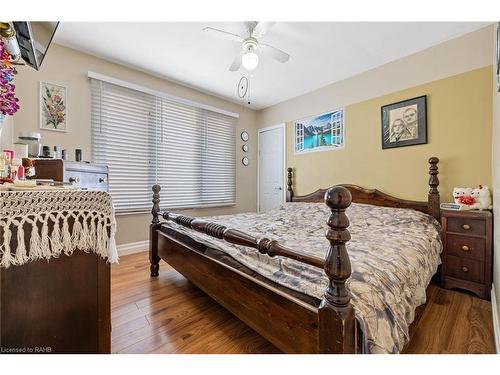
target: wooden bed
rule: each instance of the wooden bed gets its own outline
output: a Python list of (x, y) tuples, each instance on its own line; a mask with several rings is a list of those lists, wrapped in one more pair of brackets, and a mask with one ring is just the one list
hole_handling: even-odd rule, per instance
[[(290, 249), (273, 240), (263, 237), (257, 238), (246, 233), (211, 222), (160, 210), (160, 185), (153, 186), (152, 222), (150, 226), (150, 270), (152, 278), (158, 276), (160, 259), (164, 260), (215, 300), (284, 352), (289, 353), (363, 353), (363, 334), (357, 321), (348, 291), (345, 284), (351, 273), (351, 265), (345, 243), (350, 240), (349, 221), (344, 211), (353, 202), (389, 207), (410, 208), (429, 214), (440, 220), (440, 198), (438, 190), (438, 158), (432, 156), (429, 160), (429, 191), (427, 201), (413, 201), (396, 198), (378, 191), (347, 184), (337, 185), (328, 189), (321, 189), (304, 196), (294, 196), (292, 168), (287, 169), (287, 202), (325, 202), (332, 212), (326, 220), (329, 227), (325, 235), (330, 244), (326, 259), (311, 256), (299, 249)], [(175, 222), (180, 225), (228, 242), (257, 249), (261, 254), (286, 257), (323, 269), (330, 282), (321, 300), (309, 302), (286, 288), (264, 280), (229, 264), (207, 255), (206, 246), (188, 238), (172, 228), (163, 228), (159, 218)]]

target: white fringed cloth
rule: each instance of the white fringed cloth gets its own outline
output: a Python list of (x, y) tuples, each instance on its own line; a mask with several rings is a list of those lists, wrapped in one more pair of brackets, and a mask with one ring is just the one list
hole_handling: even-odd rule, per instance
[(115, 238), (116, 225), (111, 197), (108, 193), (99, 191), (92, 191), (70, 190), (6, 191), (0, 192), (0, 267), (7, 268), (11, 265), (22, 265), (28, 262), (43, 259), (48, 260), (59, 257), (61, 254), (70, 255), (75, 251), (94, 252), (110, 263), (116, 263), (118, 259)]

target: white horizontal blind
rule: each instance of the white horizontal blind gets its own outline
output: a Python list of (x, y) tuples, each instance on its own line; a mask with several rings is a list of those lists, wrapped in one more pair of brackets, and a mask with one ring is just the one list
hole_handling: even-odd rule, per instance
[[(232, 117), (209, 111), (203, 110), (204, 127), (205, 139), (204, 152), (202, 160), (202, 200), (203, 204), (214, 204), (217, 202), (230, 203), (235, 201), (235, 161), (236, 157), (234, 141), (235, 137), (235, 127), (234, 118)], [(231, 145), (234, 147), (227, 147)]]
[(144, 209), (151, 205), (151, 186), (154, 182), (154, 176), (150, 173), (154, 167), (154, 158), (152, 145), (154, 145), (154, 129), (153, 125), (156, 106), (156, 100), (154, 96), (92, 79), (91, 86), (92, 160), (97, 163), (109, 165), (109, 188), (117, 211), (128, 211)]
[(117, 212), (145, 211), (151, 209), (151, 187), (155, 182), (162, 186), (161, 205), (166, 208), (183, 208), (230, 204), (235, 203), (235, 118), (219, 113), (101, 81), (92, 78), (91, 82), (92, 98), (92, 158), (94, 162), (106, 164), (110, 167), (109, 185)]
[(158, 146), (157, 181), (162, 187), (162, 205), (169, 207), (187, 207), (201, 204), (202, 166), (201, 161), (203, 150), (203, 141), (200, 111), (196, 108), (163, 100), (161, 108), (161, 127), (158, 135), (159, 141)]

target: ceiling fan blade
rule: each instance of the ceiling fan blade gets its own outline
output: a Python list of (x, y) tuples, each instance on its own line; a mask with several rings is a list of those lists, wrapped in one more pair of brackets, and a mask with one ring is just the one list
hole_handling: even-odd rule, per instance
[(269, 45), (260, 43), (260, 45), (266, 54), (270, 55), (270, 56), (278, 61), (283, 63), (287, 62), (290, 58), (289, 54), (279, 49)]
[(210, 27), (206, 27), (202, 29), (202, 30), (211, 34), (221, 36), (234, 41), (238, 42), (242, 42), (243, 38), (236, 34), (222, 30), (216, 28)]
[(240, 52), (235, 58), (233, 62), (229, 68), (230, 71), (238, 71), (241, 66), (242, 62), (242, 55)]
[(252, 36), (258, 38), (264, 36), (275, 23), (276, 22), (258, 22), (254, 29), (253, 30)]

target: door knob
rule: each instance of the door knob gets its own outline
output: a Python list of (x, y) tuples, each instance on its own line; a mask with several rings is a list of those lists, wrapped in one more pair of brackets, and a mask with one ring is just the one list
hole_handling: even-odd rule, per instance
[(282, 190), (282, 187), (276, 187), (278, 188), (274, 188), (277, 190)]

